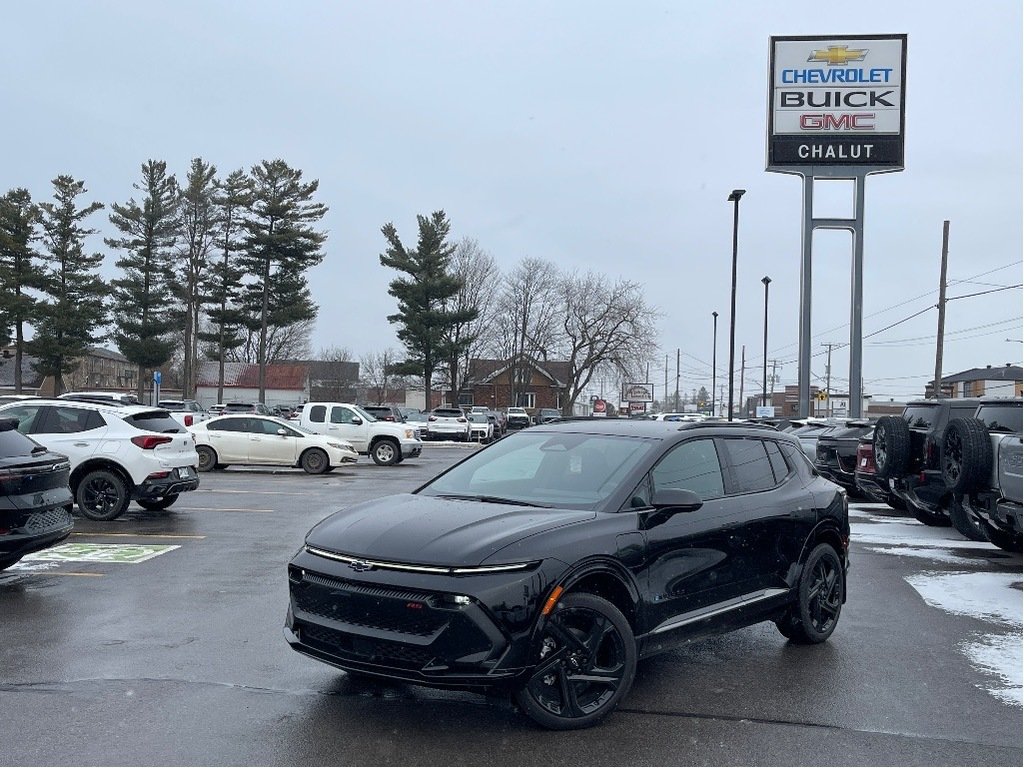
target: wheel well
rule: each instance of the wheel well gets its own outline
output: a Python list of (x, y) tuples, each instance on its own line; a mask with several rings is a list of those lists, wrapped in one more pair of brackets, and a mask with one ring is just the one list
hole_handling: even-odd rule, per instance
[[(815, 536), (811, 550), (819, 544), (823, 543), (827, 544), (833, 548), (838, 556), (842, 558), (844, 550), (841, 538), (838, 532), (832, 529), (822, 529)], [(807, 551), (809, 556), (810, 550)]]
[(635, 602), (630, 591), (622, 581), (611, 574), (606, 572), (588, 574), (578, 581), (572, 583), (567, 592), (572, 593), (590, 593), (606, 599), (617, 607), (625, 616), (635, 633), (637, 626), (637, 614)]
[(379, 436), (372, 438), (369, 447), (369, 451), (372, 451), (376, 446), (376, 445), (382, 441), (388, 441), (394, 443), (396, 449), (399, 445), (399, 441), (393, 436), (383, 435), (385, 436)]
[(132, 492), (135, 486), (134, 482), (124, 469), (119, 465), (111, 461), (100, 459), (93, 459), (82, 463), (71, 474), (69, 480), (69, 486), (73, 495), (77, 494), (78, 485), (83, 477), (90, 472), (96, 470), (103, 470), (111, 472), (115, 474), (122, 479), (126, 486), (128, 493)]

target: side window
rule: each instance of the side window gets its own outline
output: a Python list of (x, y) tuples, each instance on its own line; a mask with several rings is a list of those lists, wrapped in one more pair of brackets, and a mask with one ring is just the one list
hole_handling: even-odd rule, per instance
[(781, 483), (789, 474), (789, 468), (781, 452), (777, 443), (769, 440), (764, 443), (768, 453), (769, 458), (775, 477), (777, 483)]
[(33, 428), (41, 422), (40, 415), (42, 412), (42, 408), (29, 406), (20, 406), (4, 410), (1, 415), (7, 418), (13, 418), (18, 420), (17, 430), (23, 434), (28, 434), (39, 431)]
[(330, 422), (334, 424), (348, 424), (352, 423), (353, 414), (350, 409), (339, 406), (334, 406), (331, 411)]
[(320, 405), (309, 408), (309, 421), (316, 423), (324, 423), (326, 416), (326, 406)]
[(710, 439), (699, 439), (682, 443), (671, 450), (652, 471), (651, 475), (654, 491), (665, 488), (686, 489), (693, 491), (705, 500), (724, 496), (724, 486), (721, 468), (714, 441)]
[(724, 443), (737, 486), (735, 491), (741, 493), (768, 490), (776, 485), (775, 477), (763, 442), (758, 439), (725, 439)]
[(213, 426), (208, 428), (216, 431), (237, 432), (243, 432), (247, 431), (247, 422), (250, 420), (243, 418), (222, 419)]
[(48, 407), (49, 414), (46, 422), (45, 431), (50, 434), (71, 434), (84, 432), (104, 426), (102, 418), (94, 411), (84, 409), (61, 406)]

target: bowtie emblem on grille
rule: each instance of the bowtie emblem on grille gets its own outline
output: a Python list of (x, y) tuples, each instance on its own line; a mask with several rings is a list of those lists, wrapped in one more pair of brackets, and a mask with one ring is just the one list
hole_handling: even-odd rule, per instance
[(347, 565), (353, 570), (357, 572), (362, 572), (370, 570), (373, 566), (369, 563), (364, 561), (358, 560), (354, 560)]

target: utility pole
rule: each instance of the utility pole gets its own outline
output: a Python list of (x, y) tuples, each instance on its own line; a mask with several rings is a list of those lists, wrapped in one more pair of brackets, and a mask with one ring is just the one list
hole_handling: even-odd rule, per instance
[(826, 386), (825, 390), (828, 398), (827, 400), (826, 415), (831, 418), (832, 413), (831, 390), (830, 382), (831, 380), (831, 353), (833, 346), (838, 346), (833, 343), (824, 343), (820, 346), (826, 346), (828, 349), (826, 369)]
[(662, 412), (667, 412), (668, 406), (668, 361), (669, 359), (667, 354), (665, 357), (664, 382), (664, 397), (662, 407)]
[(679, 394), (680, 378), (680, 348), (677, 348), (676, 374), (675, 397), (675, 412), (680, 412)]
[(934, 382), (934, 397), (939, 400), (942, 396), (941, 385), (944, 333), (948, 252), (949, 220), (944, 220), (943, 225), (943, 230), (938, 307), (938, 321), (936, 355)]
[(746, 407), (744, 399), (745, 364), (745, 345), (742, 345), (741, 350), (741, 371), (739, 397), (739, 407), (741, 416), (746, 416)]

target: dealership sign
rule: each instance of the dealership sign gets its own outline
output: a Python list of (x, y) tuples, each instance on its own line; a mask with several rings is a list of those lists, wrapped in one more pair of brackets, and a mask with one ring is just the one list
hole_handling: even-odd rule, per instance
[(623, 387), (623, 391), (622, 400), (633, 402), (654, 402), (654, 388), (653, 384), (647, 383), (626, 383)]
[(770, 38), (770, 76), (768, 122), (767, 170), (783, 170), (795, 166), (845, 166), (856, 165), (899, 170), (904, 167), (904, 140), (906, 35), (863, 35), (854, 37), (780, 36)]

